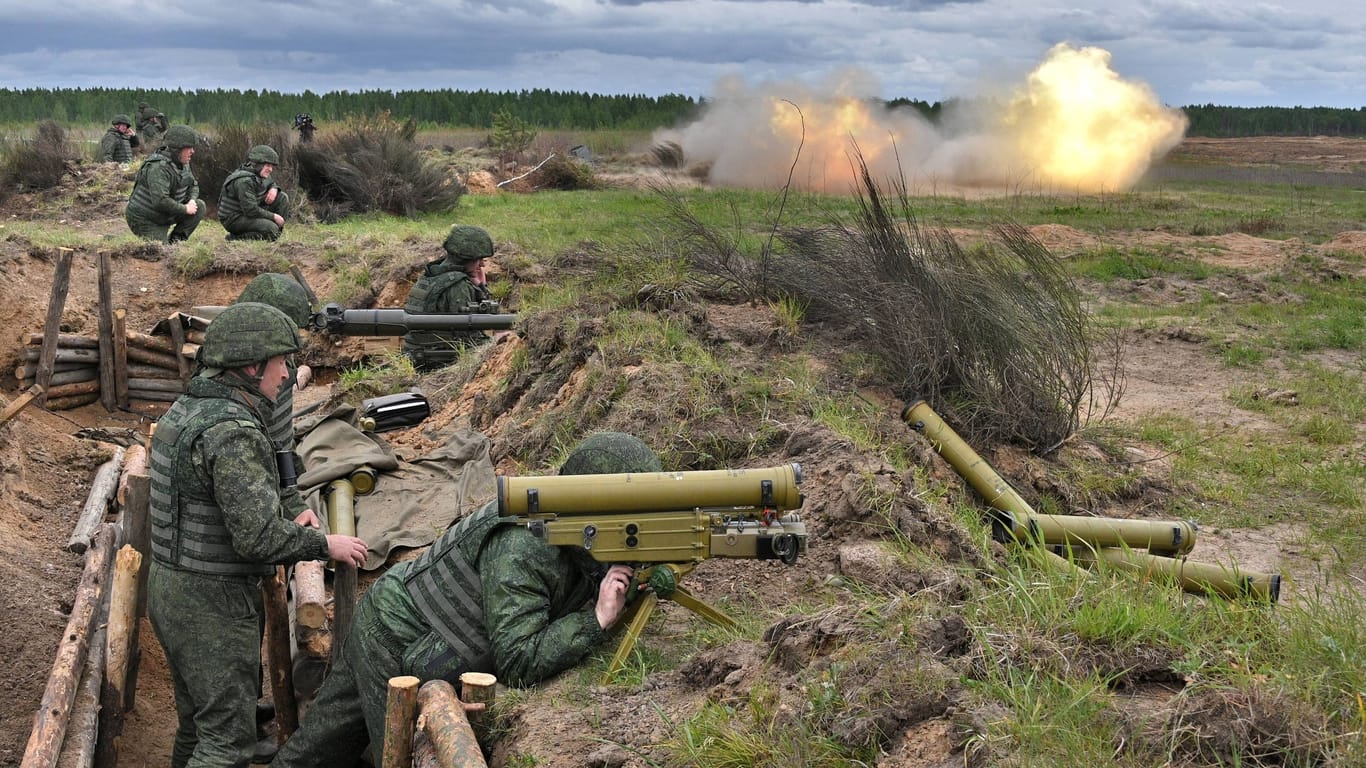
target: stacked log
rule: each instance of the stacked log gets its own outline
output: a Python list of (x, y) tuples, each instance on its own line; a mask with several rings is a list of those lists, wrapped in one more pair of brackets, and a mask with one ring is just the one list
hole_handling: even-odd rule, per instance
[[(100, 393), (99, 370), (99, 340), (92, 336), (62, 333), (56, 337), (56, 350), (49, 387), (46, 391), (46, 408), (50, 410), (69, 409), (97, 401)], [(20, 338), (23, 343), (22, 358), (14, 373), (20, 388), (27, 389), (36, 383), (40, 366), (39, 362), (44, 337), (42, 333), (29, 333)]]

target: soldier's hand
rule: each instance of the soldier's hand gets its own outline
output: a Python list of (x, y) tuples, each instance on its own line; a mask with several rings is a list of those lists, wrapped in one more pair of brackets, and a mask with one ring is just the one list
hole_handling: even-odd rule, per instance
[(633, 574), (632, 567), (620, 564), (613, 564), (600, 583), (595, 610), (599, 625), (604, 629), (610, 629), (621, 616), (627, 605), (627, 596)]
[(294, 522), (300, 526), (309, 527), (317, 529), (320, 528), (320, 521), (315, 512), (310, 509), (306, 509), (295, 518)]
[[(268, 205), (274, 203), (277, 197), (278, 192), (278, 188), (272, 187), (266, 192), (264, 202)], [(276, 219), (280, 218), (277, 214)], [(276, 223), (282, 223), (281, 221)]]
[(273, 214), (273, 219), (277, 226), (283, 229), (285, 221), (281, 215), (277, 214)]
[(339, 534), (330, 534), (326, 537), (330, 557), (337, 562), (346, 563), (359, 567), (365, 562), (368, 547), (364, 541), (356, 537)]
[(197, 201), (192, 199), (185, 204), (185, 210), (187, 214), (192, 216), (197, 213)]

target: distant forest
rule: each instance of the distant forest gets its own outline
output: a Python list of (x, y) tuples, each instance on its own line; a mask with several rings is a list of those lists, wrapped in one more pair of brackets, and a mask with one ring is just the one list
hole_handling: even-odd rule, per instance
[[(589, 130), (604, 129), (645, 130), (676, 125), (696, 115), (706, 100), (675, 94), (656, 97), (640, 95), (605, 95), (537, 89), (512, 92), (439, 90), (334, 92), (290, 94), (266, 90), (153, 90), (92, 88), (84, 89), (0, 89), (0, 123), (15, 124), (51, 119), (63, 124), (100, 124), (121, 113), (135, 116), (137, 104), (144, 100), (176, 122), (203, 124), (278, 122), (291, 124), (296, 113), (307, 113), (320, 123), (340, 121), (351, 115), (375, 115), (386, 111), (399, 120), (415, 120), (421, 127), (491, 128), (493, 116), (503, 111), (536, 128)], [(1333, 135), (1338, 136), (1366, 136), (1366, 107), (1348, 109), (1317, 107), (1231, 107), (1208, 104), (1182, 107), (1190, 121), (1189, 136), (1213, 137)], [(911, 107), (935, 121), (948, 104), (910, 99), (896, 99), (885, 103), (890, 107)]]

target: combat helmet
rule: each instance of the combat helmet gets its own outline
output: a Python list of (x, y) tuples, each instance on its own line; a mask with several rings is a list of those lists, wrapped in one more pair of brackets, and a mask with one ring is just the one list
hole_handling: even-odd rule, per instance
[(258, 145), (251, 148), (248, 154), (248, 161), (259, 164), (265, 164), (267, 163), (278, 166), (280, 162), (279, 154), (271, 147), (267, 145)]
[(127, 115), (120, 114), (115, 116), (111, 121), (111, 125), (117, 125), (122, 124), (131, 127), (133, 124), (131, 120)]
[(195, 147), (199, 139), (196, 132), (188, 126), (178, 124), (170, 127), (164, 135), (163, 140), (165, 146), (172, 150), (179, 150), (188, 147)]
[(590, 436), (581, 442), (570, 454), (559, 470), (560, 475), (631, 473), (663, 471), (659, 458), (644, 442), (635, 436), (618, 432), (601, 432)]
[(481, 228), (467, 225), (456, 225), (450, 232), (443, 243), (443, 248), (454, 261), (470, 261), (478, 259), (492, 257), (494, 250), (493, 243), (487, 231)]
[(251, 302), (238, 302), (227, 307), (209, 323), (201, 350), (202, 360), (207, 367), (223, 369), (239, 368), (259, 363), (280, 355), (294, 354), (302, 347), (297, 326), (285, 313), (267, 304)]
[(270, 305), (284, 313), (300, 328), (308, 327), (312, 312), (312, 308), (306, 291), (300, 284), (289, 276), (278, 273), (262, 273), (251, 280), (233, 303), (241, 303), (250, 302)]

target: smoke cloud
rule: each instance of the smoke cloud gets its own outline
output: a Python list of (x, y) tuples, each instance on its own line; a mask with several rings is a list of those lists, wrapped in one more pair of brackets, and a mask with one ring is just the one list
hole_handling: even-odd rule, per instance
[(1003, 85), (948, 104), (935, 125), (910, 108), (886, 109), (876, 98), (878, 81), (862, 70), (842, 70), (815, 87), (795, 82), (775, 82), (751, 86), (736, 76), (722, 81), (698, 120), (680, 128), (657, 132), (654, 141), (678, 143), (688, 164), (709, 166), (710, 182), (724, 186), (777, 189), (791, 181), (795, 188), (839, 194), (855, 189), (853, 154), (857, 151), (875, 175), (904, 177), (914, 193), (960, 187), (1004, 188), (1027, 191), (1121, 192), (1135, 184), (1152, 164), (1180, 142), (1188, 124), (1183, 112), (1164, 106), (1146, 84), (1124, 80), (1110, 68), (1110, 54), (1102, 49), (1058, 44), (1021, 83)]

